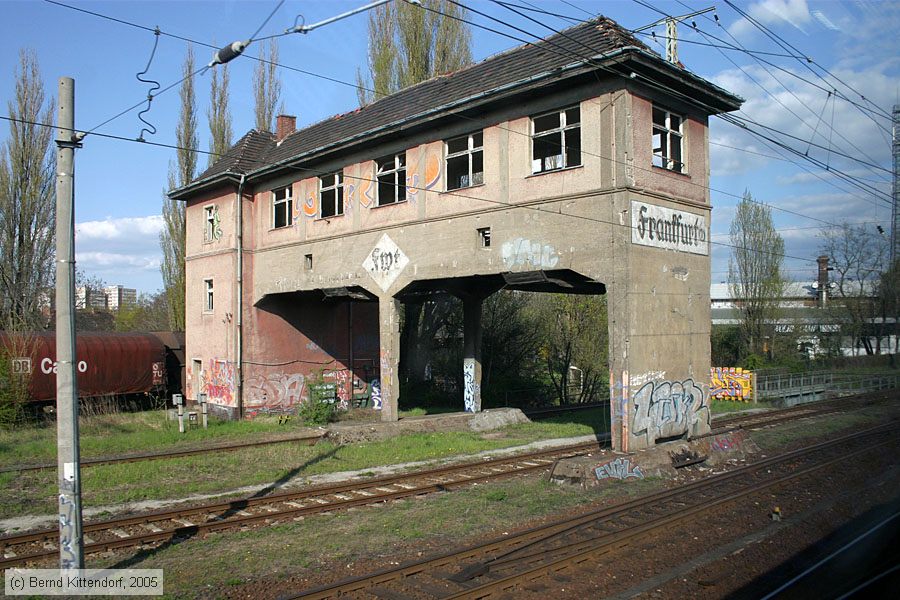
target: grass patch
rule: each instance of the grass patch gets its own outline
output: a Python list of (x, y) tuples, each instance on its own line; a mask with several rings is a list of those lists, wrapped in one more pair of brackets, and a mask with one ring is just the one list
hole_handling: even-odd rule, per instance
[[(604, 412), (598, 409), (583, 415), (566, 415), (536, 423), (520, 424), (501, 430), (502, 435), (487, 437), (480, 433), (467, 431), (409, 434), (383, 441), (340, 446), (325, 441), (313, 446), (288, 443), (243, 449), (237, 452), (210, 453), (170, 459), (95, 466), (82, 469), (83, 506), (92, 507), (142, 501), (181, 498), (190, 495), (223, 493), (244, 486), (275, 486), (293, 478), (344, 471), (364, 471), (380, 466), (407, 462), (428, 461), (521, 445), (540, 440), (596, 434), (604, 420)], [(44, 471), (0, 474), (0, 519), (29, 514), (50, 514), (56, 510), (56, 470), (50, 469)], [(234, 431), (240, 425), (267, 426), (254, 422), (223, 422), (222, 431)], [(130, 431), (119, 435), (134, 440)], [(273, 425), (281, 433), (286, 429)]]
[(763, 451), (772, 452), (787, 446), (801, 442), (805, 439), (818, 437), (840, 432), (850, 428), (857, 427), (874, 426), (883, 423), (896, 413), (896, 409), (890, 405), (872, 406), (850, 414), (832, 414), (824, 418), (805, 420), (801, 422), (786, 424), (753, 432), (752, 437)]
[(710, 405), (712, 414), (722, 414), (747, 410), (758, 409), (769, 409), (773, 408), (772, 402), (756, 402), (758, 403), (737, 401), (712, 399)]

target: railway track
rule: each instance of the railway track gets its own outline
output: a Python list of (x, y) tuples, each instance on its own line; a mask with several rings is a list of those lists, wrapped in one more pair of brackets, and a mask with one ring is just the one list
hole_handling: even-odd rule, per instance
[[(406, 474), (351, 481), (338, 484), (186, 508), (148, 513), (129, 517), (87, 523), (83, 526), (85, 554), (124, 548), (146, 546), (215, 531), (268, 523), (318, 513), (389, 501), (412, 496), (442, 491), (509, 476), (549, 469), (556, 460), (589, 453), (601, 449), (601, 441), (585, 443), (509, 457), (470, 462)], [(49, 528), (0, 538), (0, 568), (29, 564), (58, 556), (58, 528)]]
[[(595, 452), (609, 439), (608, 434), (598, 441), (509, 457), (465, 463), (417, 472), (362, 480), (358, 479), (338, 484), (170, 510), (152, 512), (121, 518), (84, 523), (85, 552), (89, 553), (153, 545), (210, 532), (269, 523), (316, 513), (339, 510), (456, 488), (513, 475), (549, 469), (557, 459)], [(0, 537), (0, 568), (30, 564), (57, 556), (58, 528), (50, 528), (25, 533)], [(716, 429), (743, 427), (759, 427), (789, 419), (817, 416), (837, 411), (838, 407), (829, 405), (819, 410), (808, 407), (797, 407), (763, 415), (747, 415), (716, 422)]]
[(483, 598), (502, 593), (506, 598), (528, 583), (625, 547), (648, 535), (704, 513), (711, 509), (786, 483), (896, 442), (894, 424), (888, 424), (774, 457), (676, 488), (502, 537), (482, 544), (407, 563), (367, 575), (346, 579), (287, 597), (317, 599), (340, 597), (375, 597), (399, 600), (410, 598)]

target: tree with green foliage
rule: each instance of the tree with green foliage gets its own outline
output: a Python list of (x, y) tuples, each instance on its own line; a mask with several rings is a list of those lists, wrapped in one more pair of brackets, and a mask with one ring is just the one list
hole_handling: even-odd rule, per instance
[(52, 145), (53, 129), (36, 125), (54, 122), (55, 102), (54, 97), (46, 98), (37, 58), (33, 51), (21, 50), (15, 78), (15, 96), (8, 103), (10, 136), (0, 149), (0, 274), (0, 328), (8, 330), (27, 330), (42, 327), (44, 320), (40, 312), (48, 303), (55, 275), (53, 258), (55, 253), (55, 154)]
[[(163, 259), (161, 268), (169, 313), (169, 327), (176, 331), (183, 331), (185, 322), (185, 207), (183, 203), (171, 199), (164, 195), (163, 210), (164, 228), (160, 236)], [(187, 185), (195, 178), (197, 167), (197, 150), (199, 146), (197, 127), (197, 112), (194, 88), (194, 53), (189, 45), (183, 67), (184, 78), (180, 90), (181, 107), (179, 120), (176, 130), (176, 143), (178, 147), (175, 163), (169, 162), (168, 189), (170, 190)]]
[(541, 294), (534, 299), (534, 322), (539, 328), (541, 337), (539, 354), (544, 363), (546, 372), (561, 404), (597, 401), (608, 391), (609, 367), (608, 362), (608, 333), (606, 296), (595, 296), (571, 294)]
[(383, 5), (370, 11), (368, 27), (369, 33), (368, 74), (364, 74), (360, 68), (357, 72), (358, 98), (361, 106), (371, 103), (397, 91), (438, 75), (454, 71), (472, 63), (471, 42), (471, 30), (464, 20), (469, 12), (465, 7), (443, 0), (422, 0), (421, 5), (400, 1)]
[(278, 112), (283, 111), (283, 105), (280, 105), (281, 83), (277, 70), (279, 55), (277, 41), (271, 38), (268, 42), (268, 53), (265, 49), (267, 44), (260, 44), (258, 61), (254, 71), (253, 88), (255, 103), (255, 128), (261, 131), (274, 132), (275, 118)]
[(153, 294), (141, 294), (136, 303), (122, 306), (115, 312), (115, 330), (119, 332), (142, 332), (165, 331), (168, 326), (168, 308), (166, 304), (166, 294), (161, 292)]
[(782, 275), (782, 267), (784, 256), (784, 241), (775, 229), (770, 207), (754, 201), (749, 191), (745, 191), (743, 198), (738, 204), (730, 228), (730, 242), (732, 246), (728, 276), (730, 292), (737, 303), (741, 316), (741, 329), (746, 346), (752, 354), (759, 354), (764, 348), (765, 338), (777, 318), (779, 299), (783, 296), (785, 281)]
[[(232, 120), (229, 104), (229, 79), (228, 64), (215, 67), (212, 71), (210, 90), (210, 103), (207, 113), (210, 135), (208, 166), (210, 166), (223, 156), (231, 146), (233, 137)], [(221, 68), (221, 78), (218, 76)]]

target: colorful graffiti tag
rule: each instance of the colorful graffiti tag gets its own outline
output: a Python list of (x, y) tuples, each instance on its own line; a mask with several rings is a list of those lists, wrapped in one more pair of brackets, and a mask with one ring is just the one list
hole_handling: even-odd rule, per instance
[(464, 361), (464, 403), (466, 412), (476, 412), (480, 410), (477, 400), (478, 385), (476, 381), (476, 370), (475, 359), (467, 358)]
[(611, 479), (625, 480), (631, 478), (640, 479), (644, 479), (644, 474), (638, 465), (632, 465), (629, 459), (620, 457), (606, 463), (598, 465), (594, 470), (596, 476), (598, 480)]
[(349, 408), (349, 404), (351, 395), (351, 371), (347, 369), (342, 369), (324, 372), (322, 377), (325, 382), (333, 383), (335, 387), (335, 393), (338, 403), (338, 408), (345, 410)]
[(248, 394), (245, 405), (245, 415), (252, 416), (258, 414), (289, 412), (299, 406), (303, 399), (306, 379), (302, 373), (274, 373), (266, 375), (256, 375), (248, 379), (246, 387)]
[(752, 371), (731, 367), (712, 367), (711, 372), (710, 397), (723, 400), (748, 401), (752, 399)]
[(694, 383), (692, 379), (681, 381), (662, 381), (648, 382), (633, 396), (632, 433), (633, 437), (644, 437), (647, 445), (653, 445), (658, 439), (705, 432), (710, 422), (710, 414), (702, 388)]
[(376, 378), (372, 380), (371, 385), (371, 398), (372, 408), (376, 410), (382, 410), (382, 404), (381, 385), (380, 380)]
[(203, 383), (201, 391), (205, 391), (209, 402), (226, 406), (233, 406), (235, 402), (234, 398), (235, 386), (235, 366), (233, 362), (219, 359), (211, 359), (208, 364), (208, 368), (202, 372)]

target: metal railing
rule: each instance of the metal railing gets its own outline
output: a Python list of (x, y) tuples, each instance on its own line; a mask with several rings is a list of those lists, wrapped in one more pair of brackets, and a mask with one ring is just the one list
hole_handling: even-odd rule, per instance
[(841, 395), (896, 388), (900, 385), (900, 374), (892, 373), (854, 373), (823, 371), (796, 374), (781, 374), (760, 376), (756, 377), (755, 398), (759, 401), (770, 401), (775, 400), (804, 402), (820, 399), (826, 396)]

